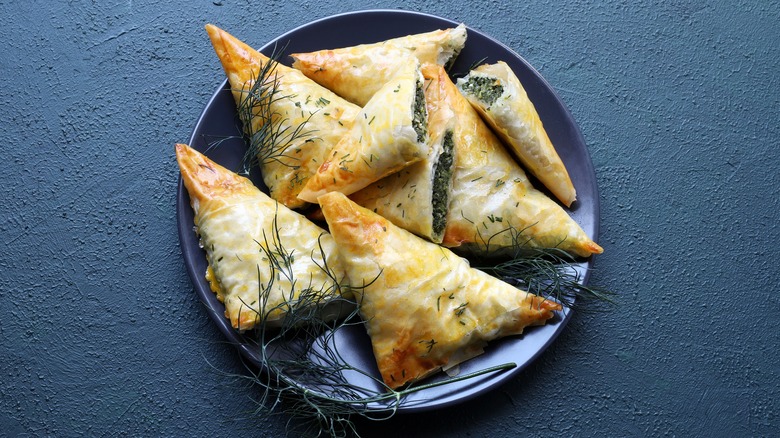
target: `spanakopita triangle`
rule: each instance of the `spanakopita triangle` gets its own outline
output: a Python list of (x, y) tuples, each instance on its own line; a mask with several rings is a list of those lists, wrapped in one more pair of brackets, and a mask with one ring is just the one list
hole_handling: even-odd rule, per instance
[(383, 217), (357, 205), (341, 193), (333, 192), (320, 197), (319, 202), (332, 234), (337, 244), (369, 335), (378, 367), (384, 382), (389, 388), (396, 388), (424, 377), (443, 368), (448, 368), (481, 353), (487, 342), (502, 337), (522, 333), (527, 326), (541, 325), (554, 316), (554, 311), (562, 309), (559, 304), (525, 292), (469, 266), (467, 262), (450, 251), (398, 227)]
[(345, 278), (345, 273), (337, 254), (334, 240), (328, 233), (299, 214), (285, 207), (256, 188), (250, 180), (228, 170), (186, 145), (176, 144), (176, 155), (184, 184), (189, 194), (194, 214), (194, 223), (208, 262), (208, 269), (204, 274), (217, 298), (225, 304), (225, 314), (234, 328), (244, 331), (263, 323), (277, 327), (292, 308), (312, 310), (316, 308), (329, 312), (337, 309), (325, 309), (326, 304), (341, 294), (340, 284)]
[(358, 114), (350, 129), (333, 148), (327, 159), (310, 178), (298, 196), (304, 201), (315, 203), (318, 196), (331, 191), (338, 191), (349, 195), (376, 181), (426, 157), (429, 151), (426, 108), (424, 94), (424, 81), (416, 58), (408, 57), (395, 76), (381, 88)]
[(463, 94), (491, 125), (496, 133), (508, 144), (519, 159), (532, 174), (559, 200), (569, 208), (576, 199), (576, 192), (566, 168), (550, 140), (536, 109), (518, 78), (505, 62), (499, 62), (495, 64), (484, 64), (471, 71), (467, 76), (458, 80), (457, 85)]
[(353, 201), (389, 219), (395, 224), (420, 236), (437, 243), (441, 242), (443, 237), (452, 183), (454, 115), (441, 89), (439, 77), (448, 73), (440, 66), (426, 63), (421, 69), (426, 82), (424, 89), (426, 105), (428, 112), (428, 128), (430, 139), (430, 151), (422, 160), (376, 182), (350, 196)]
[(466, 26), (462, 24), (457, 27), (395, 38), (376, 43), (307, 53), (296, 53), (291, 55), (294, 60), (293, 67), (300, 70), (307, 76), (353, 103), (364, 106), (378, 90), (394, 76), (397, 69), (405, 62), (404, 58), (409, 55), (416, 57), (421, 64), (431, 63), (447, 66), (452, 63), (465, 45), (467, 35)]
[(229, 81), (230, 87), (246, 132), (261, 168), (263, 181), (269, 189), (271, 197), (291, 208), (303, 207), (305, 203), (297, 195), (311, 176), (325, 160), (329, 151), (348, 130), (360, 109), (305, 76), (299, 71), (272, 60), (218, 27), (208, 24), (206, 29)]
[(590, 238), (559, 204), (533, 186), (522, 169), (509, 154), (505, 147), (448, 77), (442, 76), (443, 89), (457, 119), (455, 127), (453, 183), (445, 233), (442, 244), (463, 254), (494, 255), (513, 255), (526, 249), (541, 248), (556, 248), (577, 256), (586, 257), (604, 252), (602, 248)]

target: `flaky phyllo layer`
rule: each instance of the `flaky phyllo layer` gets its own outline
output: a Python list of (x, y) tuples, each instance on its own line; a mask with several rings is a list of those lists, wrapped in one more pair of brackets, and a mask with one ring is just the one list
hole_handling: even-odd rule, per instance
[(443, 245), (456, 249), (460, 252), (484, 255), (514, 254), (526, 248), (556, 248), (577, 256), (585, 257), (602, 252), (602, 248), (592, 240), (561, 206), (532, 185), (521, 168), (513, 159), (497, 136), (482, 120), (477, 112), (451, 81), (445, 77), (445, 91), (448, 95), (457, 120), (455, 131), (455, 164), (453, 172), (453, 185)]
[(251, 181), (220, 166), (188, 146), (176, 145), (176, 153), (184, 184), (190, 196), (196, 228), (207, 257), (209, 267), (206, 276), (212, 289), (225, 306), (225, 316), (229, 318), (233, 327), (240, 330), (249, 330), (260, 324), (279, 325), (291, 308), (307, 311), (309, 307), (322, 308), (333, 298), (341, 296), (345, 272), (337, 253), (336, 244), (328, 233), (299, 214), (285, 207), (256, 188)]
[[(205, 277), (234, 328), (241, 331), (270, 326), (285, 342), (292, 337), (310, 353), (309, 340), (298, 331), (305, 323), (331, 321), (351, 310), (360, 311), (385, 389), (399, 389), (441, 370), (457, 373), (457, 365), (480, 354), (494, 339), (521, 334), (528, 327), (546, 324), (562, 309), (563, 295), (533, 289), (546, 297), (534, 295), (469, 266), (465, 256), (513, 258), (527, 249), (555, 248), (583, 258), (603, 251), (564, 210), (576, 200), (573, 185), (520, 81), (504, 62), (479, 66), (454, 83), (447, 71), (466, 43), (466, 26), (406, 36), (372, 44), (292, 55), (293, 69), (263, 55), (221, 29), (208, 24), (207, 32), (225, 71), (249, 145), (247, 155), (254, 155), (270, 195), (263, 193), (247, 179), (223, 168), (186, 145), (176, 145), (177, 158), (194, 213), (194, 224), (209, 265)], [(531, 184), (523, 168), (531, 172), (560, 202), (554, 200)], [(326, 220), (328, 232), (294, 210)], [(541, 251), (545, 261), (555, 258), (555, 252)], [(559, 284), (557, 276), (551, 275), (542, 282)], [(518, 279), (495, 268), (494, 275)], [(308, 333), (319, 337), (322, 333), (306, 326)], [(342, 360), (337, 351), (329, 359)]]
[(525, 327), (544, 324), (561, 305), (517, 289), (468, 265), (466, 261), (448, 250), (418, 237), (394, 225), (385, 218), (357, 205), (341, 193), (333, 192), (319, 197), (319, 202), (346, 267), (351, 284), (362, 286), (354, 291), (371, 340), (379, 370), (386, 385), (394, 389), (444, 368), (450, 368), (481, 353), (487, 342), (502, 337), (522, 333)]

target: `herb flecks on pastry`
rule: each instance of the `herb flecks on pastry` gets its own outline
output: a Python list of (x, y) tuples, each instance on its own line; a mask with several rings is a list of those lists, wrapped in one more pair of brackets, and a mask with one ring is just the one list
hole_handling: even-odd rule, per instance
[(364, 106), (381, 87), (391, 79), (408, 54), (415, 56), (421, 64), (438, 64), (446, 67), (452, 64), (466, 43), (467, 32), (464, 24), (454, 28), (400, 37), (372, 44), (365, 44), (351, 47), (305, 53), (298, 53), (291, 55), (294, 60), (293, 66), (317, 82), (356, 104)]
[(430, 136), (430, 152), (424, 159), (376, 182), (350, 196), (353, 201), (387, 218), (395, 224), (420, 236), (437, 243), (442, 242), (452, 183), (454, 114), (440, 89), (440, 77), (448, 73), (440, 66), (426, 63), (421, 69), (426, 82), (424, 89), (426, 107), (428, 111), (428, 129)]
[(525, 249), (546, 248), (556, 248), (567, 252), (572, 255), (585, 257), (603, 252), (602, 248), (592, 240), (561, 206), (542, 192), (534, 188), (518, 163), (514, 160), (501, 142), (480, 117), (478, 113), (448, 78), (443, 78), (446, 85), (444, 89), (449, 98), (457, 120), (455, 126), (455, 164), (453, 172), (453, 186), (443, 245), (463, 254), (494, 255), (513, 255)]
[(348, 102), (306, 77), (299, 71), (283, 65), (265, 56), (223, 30), (208, 24), (206, 29), (229, 81), (239, 114), (250, 142), (250, 154), (254, 155), (261, 168), (263, 180), (269, 190), (271, 197), (291, 208), (301, 207), (306, 204), (296, 197), (309, 178), (325, 160), (329, 151), (349, 129), (360, 108)]
[(331, 191), (338, 191), (348, 195), (366, 187), (370, 184), (425, 158), (429, 154), (427, 113), (423, 91), (423, 78), (416, 59), (408, 56), (407, 60), (394, 78), (383, 86), (358, 114), (349, 131), (333, 148), (328, 158), (312, 176), (299, 194), (299, 198), (308, 202), (316, 202), (318, 196)]
[(512, 149), (522, 163), (552, 194), (569, 208), (576, 199), (576, 192), (566, 169), (549, 138), (535, 108), (518, 78), (506, 63), (499, 62), (495, 64), (484, 64), (471, 71), (467, 76), (458, 80), (457, 84), (460, 90), (491, 125), (495, 131)]
[(290, 309), (305, 306), (322, 309), (332, 298), (341, 295), (339, 282), (344, 280), (345, 274), (332, 237), (319, 227), (266, 195), (254, 186), (251, 181), (224, 168), (188, 146), (177, 143), (176, 154), (183, 182), (189, 194), (196, 228), (209, 265), (206, 276), (212, 289), (225, 306), (225, 315), (237, 330), (250, 330), (258, 324), (279, 325)]
[(354, 286), (362, 317), (368, 331), (379, 370), (386, 385), (394, 389), (443, 369), (447, 369), (482, 353), (487, 342), (502, 337), (519, 334), (527, 327), (546, 323), (561, 307), (558, 303), (527, 293), (469, 266), (467, 262), (447, 249), (422, 239), (396, 226), (381, 216), (359, 206), (340, 193), (330, 193), (320, 197), (319, 202), (346, 267), (350, 283)]

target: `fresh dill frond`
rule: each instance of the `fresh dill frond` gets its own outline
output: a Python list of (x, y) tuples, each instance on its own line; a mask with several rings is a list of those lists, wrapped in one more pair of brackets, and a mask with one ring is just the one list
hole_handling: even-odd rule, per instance
[(584, 307), (575, 303), (580, 300), (596, 300), (614, 304), (614, 293), (600, 287), (584, 285), (585, 269), (577, 259), (566, 252), (556, 248), (524, 248), (522, 252), (517, 252), (512, 258), (493, 264), (475, 267), (533, 294), (559, 302), (567, 308), (575, 308), (581, 309)]
[(482, 64), (487, 60), (487, 57), (483, 57), (483, 58), (473, 61), (465, 71), (466, 72), (451, 72), (450, 69), (447, 70), (451, 77), (455, 80), (459, 78), (465, 77), (467, 75), (473, 70)]
[(295, 169), (299, 167), (298, 159), (288, 154), (289, 146), (300, 140), (312, 136), (315, 131), (306, 129), (306, 125), (315, 113), (311, 111), (302, 123), (292, 126), (288, 123), (288, 119), (276, 108), (280, 101), (297, 97), (281, 93), (277, 68), (279, 59), (286, 49), (286, 44), (279, 51), (275, 45), (268, 61), (264, 63), (257, 74), (244, 89), (238, 90), (241, 96), (237, 109), (238, 115), (244, 126), (244, 133), (247, 139), (248, 147), (242, 161), (242, 173), (247, 175), (254, 164), (262, 165), (274, 161)]

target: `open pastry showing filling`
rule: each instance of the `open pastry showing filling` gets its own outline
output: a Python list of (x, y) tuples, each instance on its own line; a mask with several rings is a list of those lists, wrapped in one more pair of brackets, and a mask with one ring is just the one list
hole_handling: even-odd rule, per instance
[(350, 196), (353, 201), (387, 218), (395, 224), (420, 236), (437, 243), (442, 241), (452, 185), (452, 171), (454, 160), (454, 128), (455, 118), (449, 103), (441, 89), (440, 76), (447, 74), (439, 65), (426, 64), (421, 69), (426, 82), (424, 89), (425, 100), (428, 113), (428, 130), (430, 137), (430, 151), (422, 160), (376, 182)]
[(499, 139), (483, 121), (475, 109), (458, 90), (454, 84), (445, 75), (443, 90), (447, 95), (457, 119), (455, 126), (455, 163), (453, 173), (453, 185), (443, 245), (452, 248), (457, 252), (484, 256), (507, 255), (514, 256), (526, 249), (547, 248), (557, 248), (575, 256), (585, 257), (603, 252), (602, 248), (594, 242), (559, 204), (533, 186), (520, 166), (511, 156)]
[(328, 158), (311, 177), (298, 195), (300, 199), (315, 203), (318, 196), (331, 191), (338, 191), (349, 195), (382, 178), (425, 158), (429, 153), (427, 121), (428, 117), (423, 90), (424, 81), (417, 60), (407, 56), (407, 61), (392, 79), (381, 88), (358, 114), (350, 129), (334, 147)]
[(568, 207), (576, 200), (576, 192), (566, 169), (549, 138), (537, 111), (519, 80), (506, 63), (499, 62), (495, 64), (484, 64), (471, 71), (467, 76), (457, 81), (458, 88), (491, 125), (495, 131), (510, 147), (526, 168), (557, 198)]

